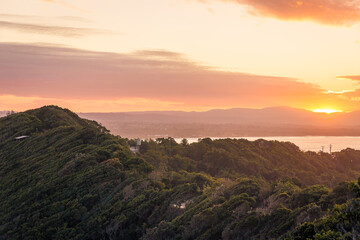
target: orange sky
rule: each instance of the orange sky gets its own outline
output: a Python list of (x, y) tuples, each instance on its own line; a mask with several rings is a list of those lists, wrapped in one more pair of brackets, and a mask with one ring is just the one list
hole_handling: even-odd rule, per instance
[(258, 108), (277, 106), (286, 106), (307, 109), (331, 109), (351, 111), (360, 109), (360, 72), (359, 68), (360, 44), (359, 26), (360, 18), (360, 1), (348, 0), (313, 0), (303, 1), (281, 0), (135, 0), (131, 1), (113, 0), (104, 1), (94, 0), (13, 0), (1, 2), (0, 22), (0, 109), (24, 110), (50, 104), (56, 104), (77, 111), (102, 111), (177, 110), (189, 111), (239, 107)]

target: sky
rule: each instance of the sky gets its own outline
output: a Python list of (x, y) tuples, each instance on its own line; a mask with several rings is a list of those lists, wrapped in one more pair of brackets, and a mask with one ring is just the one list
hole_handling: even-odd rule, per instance
[(12, 0), (0, 2), (0, 109), (19, 111), (54, 104), (79, 112), (109, 112), (163, 110), (202, 111), (217, 108), (261, 108), (277, 106), (285, 106), (310, 110), (321, 109), (332, 109), (346, 112), (360, 110), (360, 0), (134, 0)]

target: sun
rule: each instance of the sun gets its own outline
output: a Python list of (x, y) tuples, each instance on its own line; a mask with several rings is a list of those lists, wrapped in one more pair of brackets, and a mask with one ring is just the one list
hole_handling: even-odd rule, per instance
[(320, 113), (327, 113), (325, 114), (337, 113), (342, 112), (342, 110), (328, 109), (317, 109), (313, 110), (313, 112)]

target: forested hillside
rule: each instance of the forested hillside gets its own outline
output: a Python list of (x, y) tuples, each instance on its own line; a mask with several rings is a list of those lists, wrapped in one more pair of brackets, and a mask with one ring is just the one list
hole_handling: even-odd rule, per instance
[(295, 145), (289, 142), (267, 141), (261, 139), (254, 141), (230, 139), (226, 139), (212, 140), (208, 138), (201, 139), (198, 143), (188, 144), (185, 138), (182, 144), (178, 144), (171, 138), (158, 138), (157, 140), (143, 141), (140, 152), (140, 156), (157, 168), (161, 168), (170, 171), (177, 171), (203, 172), (217, 178), (230, 178), (255, 177), (270, 182), (286, 178), (293, 179), (305, 185), (319, 184), (323, 184), (327, 186), (333, 186), (341, 182), (356, 179), (360, 174), (360, 151), (349, 149), (331, 154), (322, 152), (317, 153), (313, 152), (303, 152)]
[[(135, 141), (111, 135), (104, 127), (95, 122), (83, 119), (68, 110), (53, 106), (41, 108), (0, 118), (0, 239), (195, 239), (358, 239), (360, 235), (360, 188), (358, 183), (350, 182), (360, 177), (360, 151), (348, 149), (331, 155), (326, 153), (302, 152), (294, 144), (260, 140), (254, 142), (228, 139), (220, 140), (203, 139), (197, 143), (189, 144), (184, 140), (180, 145), (171, 138), (143, 141), (139, 154), (134, 154), (128, 149)], [(21, 136), (27, 136), (21, 139), (15, 139)]]

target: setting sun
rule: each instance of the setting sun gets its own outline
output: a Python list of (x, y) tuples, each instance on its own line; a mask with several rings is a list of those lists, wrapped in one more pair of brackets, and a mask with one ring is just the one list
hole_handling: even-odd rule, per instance
[(337, 113), (342, 112), (342, 110), (328, 109), (317, 109), (313, 110), (313, 112), (320, 113), (328, 113), (326, 114)]

